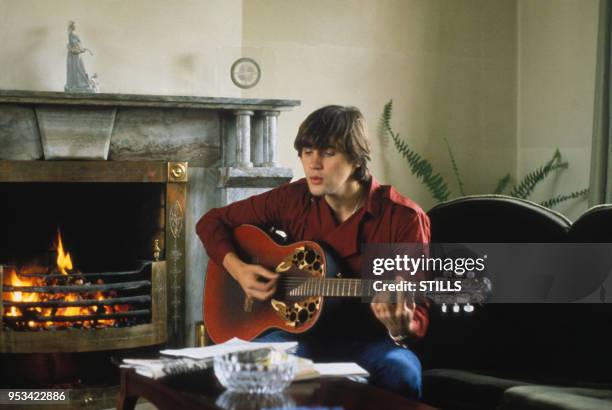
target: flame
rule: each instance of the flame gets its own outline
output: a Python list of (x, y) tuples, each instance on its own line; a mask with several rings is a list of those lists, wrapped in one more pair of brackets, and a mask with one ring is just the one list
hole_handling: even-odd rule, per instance
[[(4, 285), (24, 287), (29, 286), (39, 286), (43, 285), (42, 281), (37, 278), (25, 278), (19, 275), (13, 267), (3, 278)], [(35, 302), (40, 301), (39, 295), (35, 293), (15, 291), (13, 292), (3, 292), (3, 299), (5, 300), (19, 302)], [(4, 314), (7, 316), (17, 317), (22, 315), (19, 309), (13, 306), (11, 306), (9, 310)]]
[(57, 253), (57, 257), (56, 262), (58, 270), (64, 275), (68, 275), (68, 271), (71, 271), (73, 268), (73, 264), (69, 253), (64, 251), (63, 244), (61, 238), (61, 234), (58, 228), (58, 232), (57, 239), (58, 237)]
[[(48, 307), (18, 307), (12, 306), (4, 310), (4, 317), (23, 318), (20, 327), (32, 329), (59, 327), (71, 327), (77, 325), (85, 328), (113, 326), (118, 322), (114, 319), (95, 319), (96, 313), (110, 314), (130, 310), (130, 305), (93, 305), (91, 306)], [(15, 287), (39, 287), (63, 284), (85, 284), (89, 283), (82, 277), (74, 277), (72, 273), (79, 274), (74, 268), (70, 255), (64, 248), (59, 230), (58, 230), (56, 251), (57, 249), (56, 269), (51, 269), (52, 272), (58, 271), (67, 278), (47, 277), (40, 274), (49, 273), (50, 269), (35, 265), (22, 266), (18, 271), (13, 267), (5, 271), (2, 279), (3, 285)], [(53, 293), (17, 291), (4, 291), (2, 293), (2, 300), (16, 302), (33, 302), (62, 301), (71, 302), (85, 300), (96, 300), (100, 301), (117, 296), (115, 292)], [(39, 321), (31, 320), (32, 315), (47, 317), (92, 316), (92, 319), (74, 322)], [(98, 280), (99, 285), (104, 281)]]

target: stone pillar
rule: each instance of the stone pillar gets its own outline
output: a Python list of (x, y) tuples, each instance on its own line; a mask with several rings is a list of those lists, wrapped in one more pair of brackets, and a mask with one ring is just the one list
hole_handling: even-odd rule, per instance
[(277, 118), (281, 112), (277, 111), (263, 111), (262, 113), (264, 117), (263, 132), (264, 139), (263, 144), (264, 165), (268, 167), (279, 167), (277, 153)]
[(231, 166), (230, 160), (228, 154), (228, 149), (227, 144), (228, 134), (226, 130), (227, 126), (227, 121), (220, 117), (219, 122), (220, 120), (220, 131), (219, 129), (220, 135), (220, 156), (221, 166)]
[(264, 123), (263, 119), (261, 115), (256, 115), (252, 117), (251, 134), (251, 160), (255, 167), (263, 167), (267, 162), (267, 158), (264, 154), (264, 134), (263, 127)]
[(251, 161), (251, 118), (253, 114), (253, 111), (245, 110), (239, 110), (234, 112), (236, 119), (236, 156), (237, 166), (241, 168), (252, 168), (253, 164)]

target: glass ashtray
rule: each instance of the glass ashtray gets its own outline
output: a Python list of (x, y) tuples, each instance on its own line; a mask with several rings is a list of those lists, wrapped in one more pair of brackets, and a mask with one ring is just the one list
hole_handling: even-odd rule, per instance
[(280, 392), (291, 383), (295, 375), (297, 359), (296, 357), (273, 349), (265, 348), (254, 350), (230, 353), (214, 358), (214, 371), (217, 378), (222, 385), (229, 390), (242, 393), (257, 393), (274, 394)]

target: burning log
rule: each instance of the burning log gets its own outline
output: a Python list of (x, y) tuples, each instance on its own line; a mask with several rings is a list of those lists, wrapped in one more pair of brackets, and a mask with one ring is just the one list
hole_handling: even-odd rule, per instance
[(22, 322), (26, 321), (43, 322), (76, 322), (91, 321), (139, 317), (146, 316), (150, 316), (151, 313), (149, 309), (142, 309), (140, 310), (136, 310), (124, 312), (118, 312), (106, 314), (101, 314), (93, 316), (91, 315), (69, 316), (47, 316), (35, 315), (24, 317), (9, 317), (3, 319), (7, 322)]
[[(151, 266), (151, 262), (144, 260), (136, 270), (115, 272), (81, 273), (74, 268), (70, 254), (64, 249), (59, 231), (56, 246), (57, 252), (56, 265), (50, 269), (38, 267), (23, 269), (23, 273), (14, 268), (2, 275), (2, 293), (3, 299), (0, 309), (3, 313), (2, 321), (5, 326), (18, 330), (29, 329), (51, 329), (73, 327), (113, 327), (119, 325), (130, 325), (142, 319), (151, 317), (151, 280), (145, 273), (145, 269)], [(112, 283), (104, 283), (104, 279), (115, 281)]]
[(151, 304), (151, 297), (148, 295), (140, 295), (142, 296), (122, 297), (99, 300), (94, 299), (86, 300), (80, 300), (70, 301), (58, 300), (35, 302), (23, 302), (3, 301), (2, 304), (5, 308), (13, 306), (19, 308), (50, 307), (60, 307), (83, 306), (105, 306), (127, 304)]
[(5, 292), (40, 293), (56, 294), (79, 293), (85, 293), (102, 292), (122, 290), (132, 290), (151, 286), (151, 282), (147, 280), (141, 280), (143, 281), (123, 282), (100, 285), (73, 285), (31, 286), (9, 286), (5, 285), (2, 290)]
[(20, 273), (20, 276), (27, 278), (41, 278), (48, 279), (64, 278), (73, 276), (86, 279), (91, 278), (116, 277), (121, 277), (133, 275), (142, 275), (143, 271), (153, 263), (150, 261), (141, 261), (139, 265), (135, 270), (125, 271), (108, 272), (90, 273), (74, 273), (70, 275), (65, 275), (61, 273)]

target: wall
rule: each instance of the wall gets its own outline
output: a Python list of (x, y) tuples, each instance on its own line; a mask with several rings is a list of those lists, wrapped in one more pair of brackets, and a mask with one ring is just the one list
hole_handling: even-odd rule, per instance
[[(435, 203), (428, 192), (410, 175), (403, 159), (391, 148), (383, 148), (375, 133), (384, 102), (392, 98), (395, 104), (394, 127), (416, 149), (432, 161), (434, 167), (448, 177), (454, 195), (458, 194), (444, 141), (446, 137), (453, 148), (468, 193), (491, 192), (498, 178), (507, 172), (518, 178), (544, 162), (558, 145), (572, 168), (536, 192), (533, 199), (544, 199), (554, 192), (567, 192), (587, 185), (595, 50), (597, 0), (341, 0), (335, 1), (259, 0), (151, 1), (0, 0), (0, 88), (61, 91), (65, 82), (66, 22), (73, 19), (83, 43), (96, 54), (83, 57), (90, 73), (98, 72), (103, 92), (287, 98), (302, 99), (302, 107), (280, 117), (280, 152), (283, 163), (292, 167), (297, 178), (303, 173), (291, 144), (299, 123), (312, 110), (328, 103), (352, 104), (361, 108), (369, 122), (374, 144), (373, 172), (385, 183), (393, 183), (428, 209)], [(239, 55), (256, 57), (264, 72), (257, 87), (242, 92), (229, 81), (228, 68)], [(573, 217), (586, 207), (585, 201), (559, 208)]]
[(0, 88), (49, 91), (63, 91), (66, 79), (67, 21), (74, 20), (77, 24), (77, 32), (83, 45), (93, 51), (94, 57), (87, 54), (83, 57), (88, 73), (98, 73), (102, 92), (119, 93), (165, 94), (239, 97), (241, 92), (230, 82), (227, 67), (241, 54), (242, 28), (242, 0), (180, 0), (176, 1), (156, 0), (106, 0), (94, 1), (72, 0), (0, 0)]
[[(569, 169), (550, 177), (534, 191), (533, 199), (540, 201), (561, 193), (567, 193), (588, 187), (593, 115), (598, 13), (599, 0), (519, 0), (519, 71), (518, 106), (518, 163), (521, 177), (548, 161), (557, 147), (570, 165)], [(573, 220), (587, 208), (587, 200), (573, 200), (560, 205), (557, 209)]]
[(392, 183), (428, 210), (434, 203), (433, 198), (410, 173), (405, 162), (392, 147), (385, 149), (376, 135), (378, 121), (384, 105), (390, 99), (394, 99), (393, 127), (416, 149), (432, 161), (436, 169), (448, 176), (454, 194), (458, 195), (444, 139), (448, 139), (453, 148), (469, 193), (489, 192), (503, 174), (516, 171), (516, 1), (456, 0), (451, 2), (442, 0), (312, 1), (253, 0), (244, 2), (243, 53), (259, 60), (263, 73), (260, 84), (242, 95), (302, 99), (302, 107), (280, 117), (280, 155), (284, 163), (293, 167), (295, 177), (302, 177), (303, 173), (292, 144), (298, 126), (308, 113), (322, 105), (334, 103), (356, 105), (362, 110), (368, 121), (374, 147), (373, 173), (384, 183)]

